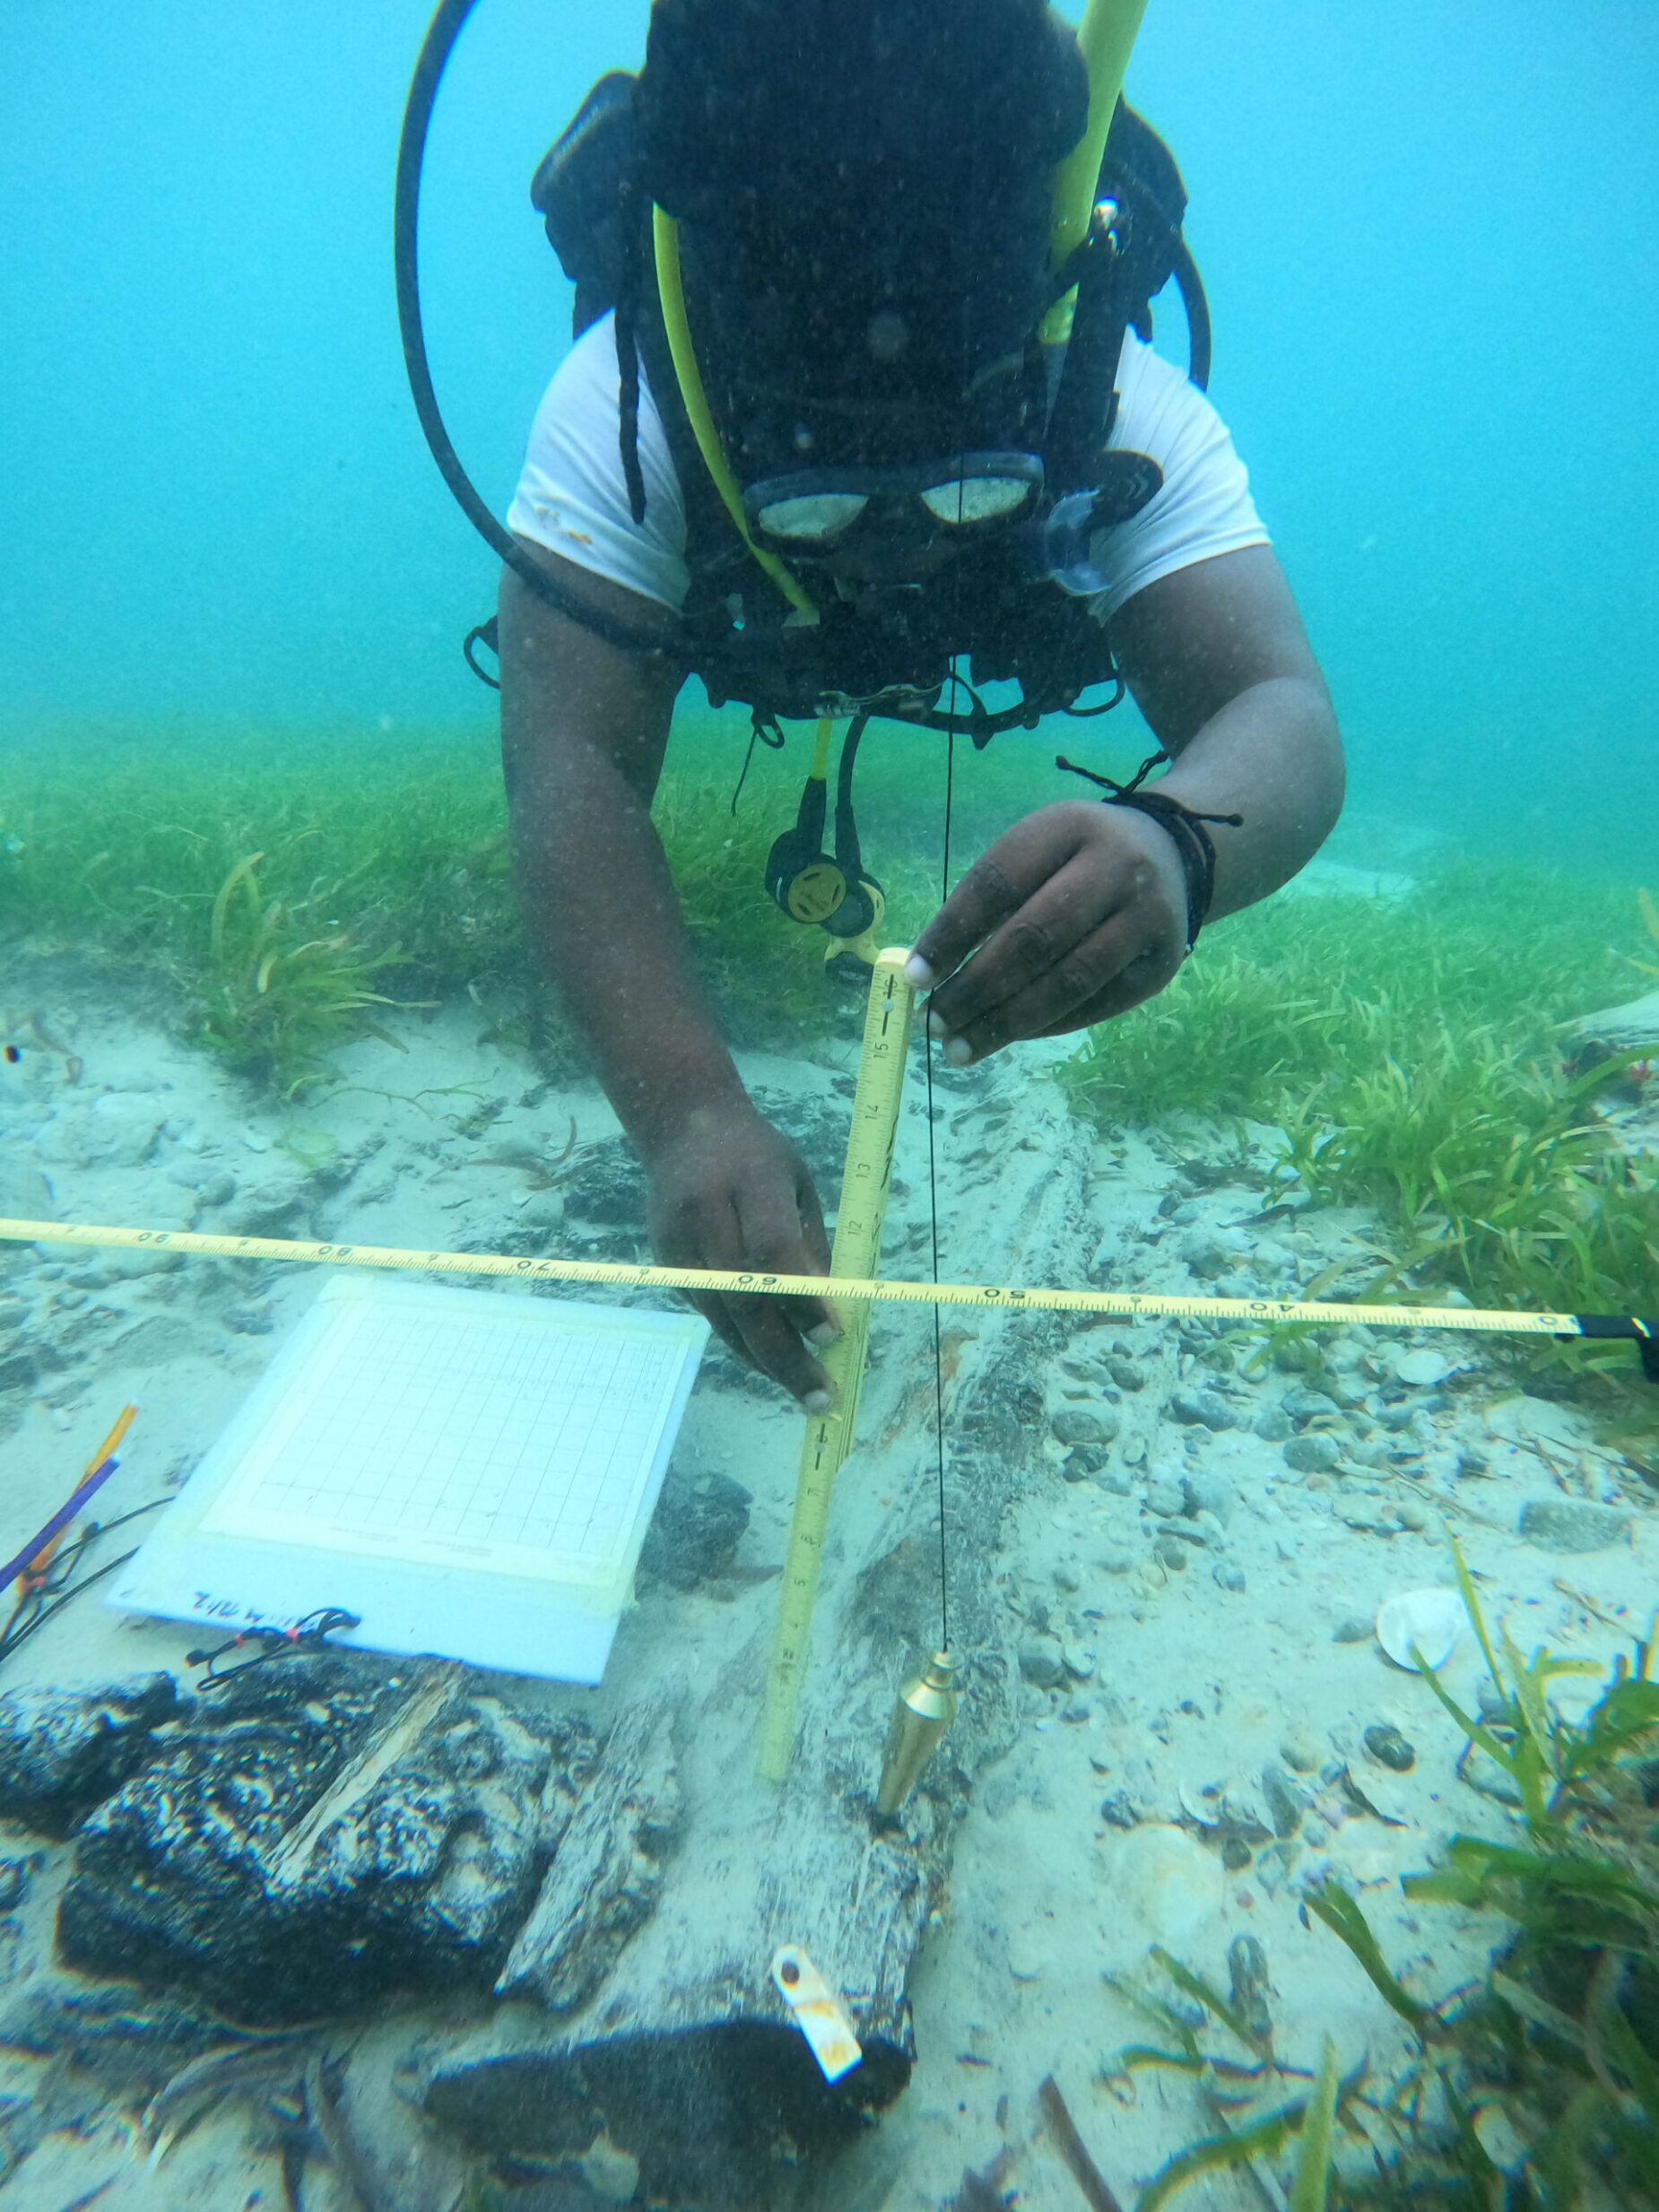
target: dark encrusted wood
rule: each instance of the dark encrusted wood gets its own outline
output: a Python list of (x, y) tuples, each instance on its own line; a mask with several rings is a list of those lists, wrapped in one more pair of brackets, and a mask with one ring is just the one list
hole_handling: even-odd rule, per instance
[[(597, 1765), (590, 1828), (566, 1835), (581, 1857), (552, 1870), (501, 1978), (510, 2000), (435, 2069), (426, 2106), (482, 2151), (543, 2161), (579, 2156), (602, 2132), (640, 2161), (640, 2198), (682, 2207), (782, 2207), (796, 2162), (860, 2130), (903, 2089), (914, 2055), (907, 1979), (948, 1872), (952, 1834), (977, 1774), (1010, 1742), (1014, 1721), (1010, 1623), (993, 1581), (1001, 1527), (1012, 1503), (1043, 1470), (1042, 1430), (1026, 1406), (1033, 1341), (1055, 1331), (1050, 1317), (985, 1312), (957, 1317), (947, 1410), (951, 1643), (968, 1658), (963, 1712), (894, 1831), (875, 1832), (872, 1800), (897, 1685), (939, 1636), (939, 1556), (932, 1446), (933, 1323), (925, 1311), (881, 1311), (860, 1429), (883, 1444), (879, 1480), (893, 1502), (873, 1540), (854, 1548), (845, 1512), (832, 1519), (794, 1766), (782, 1791), (757, 1780), (752, 1756), (769, 1653), (769, 1628), (755, 1634), (699, 1700), (682, 1703), (670, 1756), (664, 1713), (675, 1689), (675, 1650), (640, 1635), (620, 1645), (605, 1699), (619, 1718)], [(1064, 1279), (1080, 1272), (1081, 1169), (1045, 1151), (1001, 1161), (995, 1218), (984, 1224), (981, 1271), (988, 1279)], [(827, 2086), (769, 1974), (773, 1951), (783, 1943), (803, 1946), (848, 2003), (865, 2055), (836, 2086)], [(656, 1902), (595, 1980), (592, 1969), (616, 1902), (629, 1917), (648, 1889)], [(874, 1479), (868, 1443), (838, 1477), (842, 1496)], [(630, 1885), (622, 1860), (629, 1836), (651, 1835)], [(678, 1848), (664, 1860), (656, 1844), (677, 1824)], [(591, 1869), (597, 1910), (578, 1893)]]
[(529, 1997), (555, 2010), (577, 2006), (604, 1981), (629, 1939), (654, 1909), (665, 1857), (675, 1841), (682, 1810), (669, 1706), (638, 1706), (618, 1721), (565, 1828), (530, 1915), (519, 1931), (495, 1986), (500, 1993)]
[(61, 1958), (84, 1972), (194, 1990), (239, 2020), (266, 2025), (327, 2017), (387, 1993), (489, 1986), (534, 1895), (555, 1816), (586, 1773), (591, 1739), (578, 1722), (534, 1731), (463, 1670), (447, 1663), (388, 1664), (360, 1654), (329, 1653), (253, 1667), (199, 1701), (149, 1763), (83, 1823), (56, 1923)]
[(83, 1818), (156, 1755), (153, 1731), (186, 1709), (170, 1674), (153, 1672), (89, 1689), (64, 1689), (48, 1686), (18, 1688), (0, 1696), (0, 1816), (39, 1834), (60, 1839), (69, 1835)]

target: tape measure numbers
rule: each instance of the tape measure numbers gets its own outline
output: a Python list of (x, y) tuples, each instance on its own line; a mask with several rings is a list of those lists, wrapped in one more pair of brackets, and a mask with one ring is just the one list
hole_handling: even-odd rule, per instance
[(1496, 1309), (1220, 1297), (847, 1277), (777, 1274), (237, 1236), (128, 1227), (0, 1219), (0, 1240), (117, 1249), (164, 1249), (206, 1257), (277, 1261), (612, 1287), (830, 1297), (840, 1303), (904, 1304), (1071, 1312), (1117, 1319), (1190, 1317), (1264, 1325), (1289, 1323), (1623, 1340), (1659, 1352), (1659, 1318)]
[[(810, 1643), (810, 1628), (835, 1476), (853, 1446), (864, 1366), (871, 1307), (866, 1300), (840, 1310), (842, 1334), (821, 1358), (837, 1394), (828, 1413), (808, 1417), (780, 1590), (779, 1609), (757, 1757), (757, 1769), (765, 1779), (782, 1783), (790, 1760)], [(831, 1285), (844, 1278), (869, 1279), (878, 1261), (901, 1101), (914, 993), (903, 978), (904, 949), (882, 951), (873, 968), (831, 1261)]]

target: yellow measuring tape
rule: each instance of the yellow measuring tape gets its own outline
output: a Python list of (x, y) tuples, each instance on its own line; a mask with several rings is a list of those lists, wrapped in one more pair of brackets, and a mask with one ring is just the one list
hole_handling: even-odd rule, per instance
[[(842, 1333), (821, 1362), (834, 1384), (835, 1401), (826, 1414), (808, 1417), (784, 1570), (772, 1660), (757, 1756), (758, 1771), (766, 1780), (784, 1781), (794, 1744), (796, 1712), (806, 1668), (812, 1617), (835, 1475), (854, 1444), (871, 1308), (863, 1301), (842, 1315)], [(831, 1261), (831, 1283), (870, 1279), (878, 1260), (908, 1054), (913, 994), (904, 977), (905, 950), (883, 950), (873, 962)]]
[(1659, 1323), (1630, 1317), (1399, 1305), (1387, 1306), (894, 1280), (875, 1276), (901, 1099), (914, 1000), (904, 974), (905, 950), (883, 950), (873, 963), (830, 1276), (820, 1277), (438, 1251), (0, 1219), (0, 1241), (159, 1250), (227, 1259), (271, 1260), (636, 1288), (830, 1297), (841, 1307), (842, 1335), (822, 1358), (837, 1395), (827, 1413), (807, 1418), (757, 1759), (761, 1775), (781, 1783), (789, 1765), (835, 1475), (854, 1444), (871, 1309), (877, 1303), (948, 1304), (1002, 1310), (1050, 1310), (1117, 1318), (1190, 1317), (1264, 1326), (1286, 1323), (1635, 1340), (1649, 1379), (1659, 1381)]
[(1564, 1339), (1611, 1338), (1646, 1345), (1659, 1342), (1659, 1322), (1651, 1319), (1497, 1309), (1220, 1297), (812, 1275), (761, 1273), (252, 1237), (0, 1218), (0, 1241), (113, 1248), (143, 1248), (228, 1259), (253, 1259), (647, 1288), (828, 1297), (845, 1302), (963, 1306), (1010, 1310), (1054, 1310), (1125, 1319), (1187, 1316), (1245, 1323), (1423, 1329)]

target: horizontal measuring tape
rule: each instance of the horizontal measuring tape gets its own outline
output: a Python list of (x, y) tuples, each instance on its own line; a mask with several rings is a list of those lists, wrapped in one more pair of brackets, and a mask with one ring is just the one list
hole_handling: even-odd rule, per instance
[(1628, 1340), (1637, 1344), (1646, 1375), (1659, 1383), (1659, 1318), (1457, 1307), (1203, 1297), (1090, 1289), (910, 1281), (871, 1278), (766, 1273), (213, 1235), (194, 1232), (0, 1219), (0, 1241), (168, 1251), (224, 1259), (266, 1260), (643, 1288), (826, 1297), (844, 1301), (1075, 1312), (1116, 1318), (1190, 1317), (1265, 1325), (1285, 1323), (1448, 1331), (1574, 1340)]

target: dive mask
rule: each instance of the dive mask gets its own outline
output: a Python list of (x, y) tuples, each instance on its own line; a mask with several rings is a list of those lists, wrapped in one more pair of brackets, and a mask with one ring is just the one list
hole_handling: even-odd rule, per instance
[(1022, 520), (1034, 511), (1041, 498), (1045, 471), (1039, 456), (1025, 452), (991, 451), (954, 454), (945, 458), (883, 465), (850, 464), (798, 471), (753, 482), (743, 492), (744, 516), (755, 540), (794, 560), (830, 559), (854, 547), (899, 559), (942, 535), (953, 542)]

